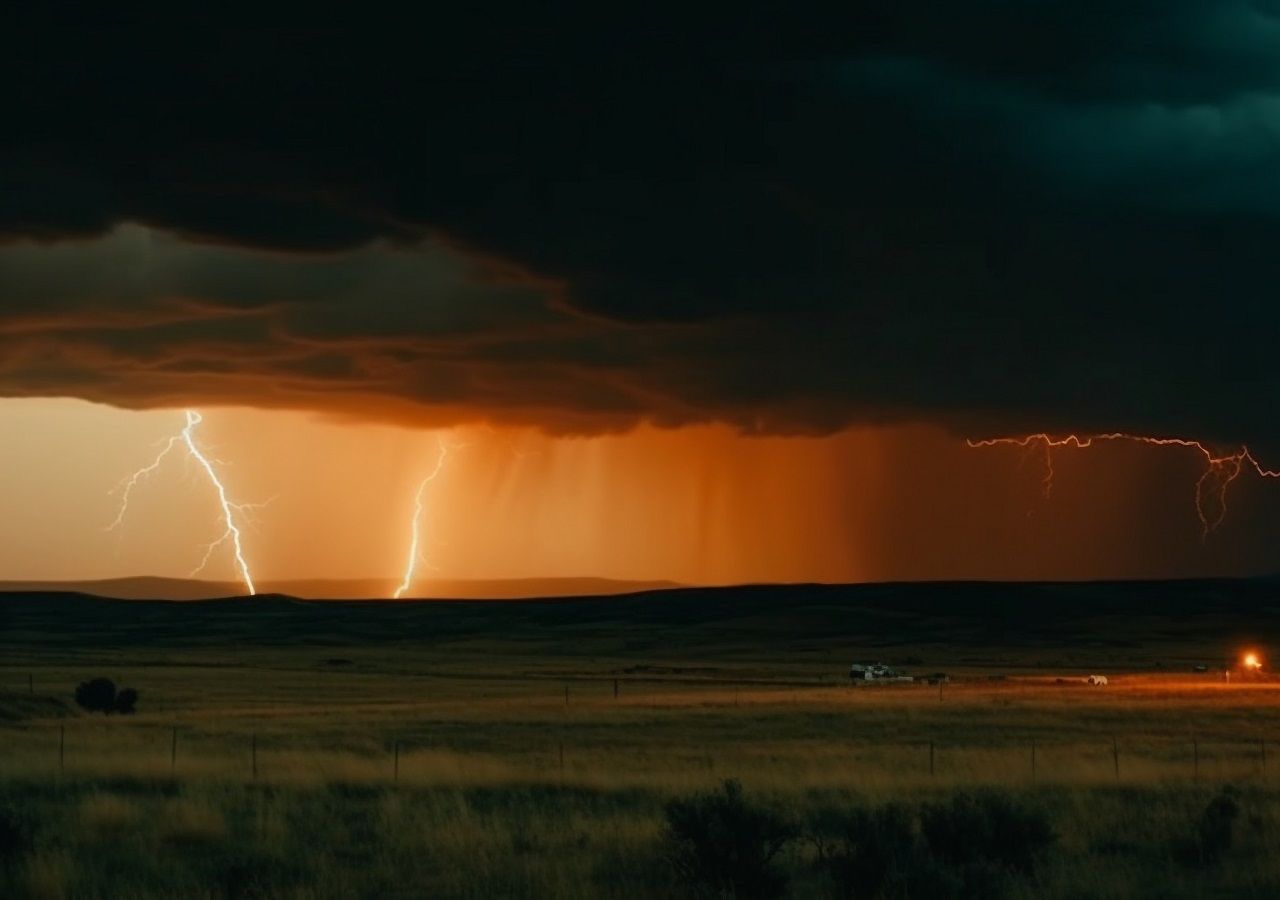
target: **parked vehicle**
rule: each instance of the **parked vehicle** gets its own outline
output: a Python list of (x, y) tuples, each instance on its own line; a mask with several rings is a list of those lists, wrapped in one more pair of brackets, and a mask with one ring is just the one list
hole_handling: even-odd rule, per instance
[(849, 672), (850, 681), (854, 683), (879, 682), (894, 682), (905, 683), (914, 681), (912, 676), (904, 675), (888, 665), (881, 663), (862, 664), (856, 663), (851, 665)]

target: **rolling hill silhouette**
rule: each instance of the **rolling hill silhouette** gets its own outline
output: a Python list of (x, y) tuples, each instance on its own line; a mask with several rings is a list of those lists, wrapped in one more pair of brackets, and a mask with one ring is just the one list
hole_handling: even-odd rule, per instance
[[(408, 594), (408, 599), (513, 599), (550, 597), (600, 596), (679, 587), (675, 582), (658, 580), (634, 581), (587, 577), (559, 578), (487, 579), (426, 579)], [(135, 600), (210, 600), (243, 594), (243, 586), (238, 582), (140, 576), (126, 578), (74, 581), (0, 581), (0, 593), (31, 592), (81, 593), (105, 598)], [(395, 586), (395, 579), (290, 579), (259, 583), (260, 593), (324, 600), (352, 600), (389, 599)]]
[(780, 656), (794, 660), (849, 659), (865, 656), (930, 664), (1146, 667), (1159, 664), (1222, 663), (1247, 644), (1273, 657), (1280, 648), (1280, 585), (1273, 579), (1063, 583), (923, 583), (839, 585), (810, 584), (668, 589), (609, 596), (564, 597), (535, 600), (472, 600), (317, 602), (276, 595), (181, 603), (113, 600), (79, 594), (18, 592), (0, 595), (0, 646), (35, 648), (66, 647), (202, 647), (223, 650), (249, 646), (397, 646), (478, 652), (489, 658), (504, 652), (579, 656), (664, 658)]

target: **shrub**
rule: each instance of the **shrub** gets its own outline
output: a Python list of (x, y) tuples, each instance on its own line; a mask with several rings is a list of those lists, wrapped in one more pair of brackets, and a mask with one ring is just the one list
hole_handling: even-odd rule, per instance
[(87, 711), (109, 713), (115, 709), (116, 689), (114, 684), (111, 680), (104, 678), (95, 678), (79, 684), (75, 691), (75, 700), (78, 705)]
[(123, 688), (116, 694), (115, 711), (124, 715), (133, 714), (136, 710), (136, 705), (138, 698), (138, 693), (135, 689), (129, 688)]
[(7, 811), (0, 810), (0, 860), (7, 860), (15, 858), (31, 850), (32, 846), (32, 840), (30, 832), (27, 826)]
[(1016, 803), (1006, 796), (988, 793), (974, 794), (960, 793), (946, 803), (925, 805), (921, 810), (922, 832), (930, 851), (941, 860), (958, 867), (997, 868), (1030, 875), (1040, 858), (1056, 838), (1046, 815), (1042, 812)]
[(817, 867), (831, 878), (835, 896), (842, 898), (868, 898), (882, 896), (916, 896), (911, 888), (912, 876), (919, 871), (924, 860), (912, 813), (900, 806), (887, 806), (876, 809), (827, 810), (815, 816), (810, 825), (810, 835), (817, 853)]
[(206, 851), (205, 855), (213, 865), (209, 880), (222, 890), (214, 896), (223, 896), (237, 900), (261, 900), (282, 896), (296, 896), (304, 892), (300, 885), (305, 874), (305, 868), (292, 860), (278, 858), (260, 850), (239, 848), (231, 852), (210, 854)]
[(131, 714), (135, 712), (139, 692), (130, 688), (121, 689), (118, 693), (115, 684), (110, 679), (99, 677), (82, 683), (75, 689), (75, 702), (88, 712), (100, 712), (107, 715), (112, 713)]
[(740, 783), (727, 780), (718, 790), (671, 801), (666, 807), (668, 858), (680, 879), (696, 892), (704, 895), (733, 897), (742, 900), (765, 900), (783, 896), (787, 879), (773, 862), (782, 849), (797, 836), (795, 825), (777, 812), (744, 799)]
[(1233, 845), (1235, 825), (1241, 811), (1236, 792), (1230, 787), (1226, 787), (1210, 800), (1194, 822), (1191, 837), (1176, 841), (1173, 848), (1175, 857), (1185, 865), (1217, 865)]
[(1232, 846), (1235, 823), (1240, 813), (1240, 807), (1233, 789), (1226, 787), (1210, 801), (1199, 817), (1196, 829), (1202, 856), (1206, 863), (1217, 863)]
[(893, 898), (918, 897), (933, 900), (996, 900), (1010, 894), (1012, 874), (1029, 874), (1037, 857), (1052, 838), (1045, 817), (1021, 809), (1000, 797), (960, 795), (947, 804), (927, 805), (918, 810), (898, 806), (825, 812), (812, 820), (810, 835), (817, 851), (817, 866), (829, 877), (834, 896), (842, 898)]

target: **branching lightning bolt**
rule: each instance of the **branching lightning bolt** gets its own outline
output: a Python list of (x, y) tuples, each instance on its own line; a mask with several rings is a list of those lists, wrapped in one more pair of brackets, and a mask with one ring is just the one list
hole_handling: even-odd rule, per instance
[(174, 448), (180, 444), (184, 445), (190, 457), (196, 461), (216, 491), (224, 530), (220, 536), (206, 546), (202, 561), (191, 574), (196, 575), (205, 568), (218, 547), (230, 543), (233, 549), (235, 562), (241, 579), (250, 595), (256, 595), (256, 588), (243, 550), (241, 529), (236, 517), (262, 504), (239, 504), (230, 500), (225, 487), (212, 463), (195, 441), (194, 432), (204, 419), (197, 411), (187, 410), (185, 414), (186, 425), (179, 434), (171, 436), (151, 463), (141, 468), (122, 481), (117, 488), (121, 498), (116, 517), (106, 530), (113, 530), (121, 525), (126, 517), (133, 489), (157, 470)]
[(421, 558), (419, 549), (421, 522), (423, 511), (423, 498), (427, 487), (441, 473), (450, 448), (442, 438), (438, 438), (438, 453), (434, 467), (419, 484), (415, 497), (415, 506), (410, 528), (411, 537), (404, 574), (401, 582), (392, 595), (394, 599), (400, 599), (414, 581), (418, 564)]
[[(1081, 436), (1073, 434), (1057, 437), (1044, 433), (966, 441), (969, 447), (978, 448), (1006, 445), (1027, 448), (1042, 445), (1045, 455), (1045, 475), (1042, 483), (1045, 498), (1049, 497), (1052, 491), (1054, 474), (1052, 454), (1055, 448), (1087, 449), (1097, 442), (1123, 441), (1162, 447), (1175, 447), (1193, 449), (1205, 459), (1205, 469), (1195, 485), (1195, 504), (1202, 528), (1203, 539), (1221, 524), (1227, 512), (1226, 496), (1229, 486), (1247, 469), (1251, 469), (1261, 478), (1280, 478), (1280, 471), (1264, 467), (1246, 445), (1231, 453), (1216, 453), (1199, 440), (1171, 437), (1158, 437), (1117, 432)], [(1208, 505), (1211, 499), (1214, 504), (1211, 510)]]

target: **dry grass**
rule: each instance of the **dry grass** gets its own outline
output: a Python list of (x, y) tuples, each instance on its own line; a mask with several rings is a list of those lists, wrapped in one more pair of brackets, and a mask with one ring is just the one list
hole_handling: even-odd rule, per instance
[[(1280, 869), (1268, 842), (1280, 832), (1280, 727), (1272, 724), (1280, 686), (1271, 683), (1226, 685), (1201, 676), (1120, 675), (1108, 689), (1089, 689), (1042, 674), (991, 681), (977, 674), (939, 690), (925, 686), (850, 688), (824, 667), (764, 662), (719, 667), (713, 677), (616, 677), (624, 662), (605, 659), (451, 659), (388, 653), (383, 669), (364, 661), (358, 670), (317, 668), (314, 650), (291, 648), (209, 659), (209, 650), (148, 660), (52, 658), (34, 672), (40, 692), (68, 697), (76, 681), (103, 673), (142, 690), (139, 716), (25, 718), (0, 726), (0, 803), (36, 823), (35, 847), (0, 883), (0, 895), (24, 897), (615, 897), (658, 896), (670, 888), (656, 850), (665, 800), (735, 778), (753, 795), (803, 820), (817, 805), (913, 801), (979, 785), (1012, 790), (1048, 811), (1060, 835), (1059, 851), (1025, 897), (1201, 896), (1222, 890), (1257, 897), (1280, 884)], [(1245, 792), (1250, 836), (1229, 869), (1207, 872), (1171, 869), (1169, 848), (1219, 786), (1229, 782)], [(800, 897), (819, 890), (803, 847), (786, 859)], [(1262, 739), (1276, 740), (1275, 757), (1264, 771)], [(360, 652), (325, 649), (321, 655), (358, 657)]]
[(94, 793), (84, 798), (80, 806), (80, 822), (89, 831), (107, 835), (118, 832), (135, 824), (139, 814), (137, 806), (126, 798), (108, 793)]

